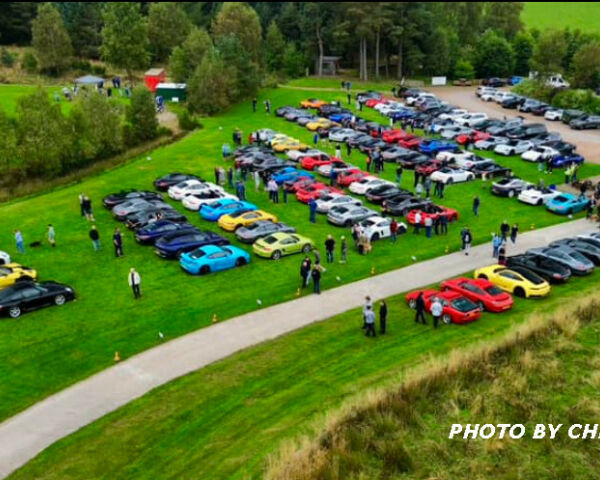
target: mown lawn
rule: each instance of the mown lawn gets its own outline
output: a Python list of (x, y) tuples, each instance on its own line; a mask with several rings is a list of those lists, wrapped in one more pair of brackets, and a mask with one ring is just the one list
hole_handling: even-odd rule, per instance
[[(294, 298), (299, 279), (299, 257), (292, 257), (276, 262), (255, 258), (248, 267), (199, 278), (183, 275), (177, 263), (160, 260), (149, 247), (136, 246), (130, 233), (125, 234), (125, 257), (115, 260), (109, 240), (117, 224), (100, 205), (102, 196), (122, 188), (150, 188), (155, 177), (176, 170), (195, 172), (212, 180), (214, 166), (221, 162), (221, 144), (231, 141), (231, 131), (239, 126), (245, 134), (260, 127), (269, 127), (292, 133), (309, 142), (312, 136), (299, 126), (260, 112), (253, 114), (249, 104), (243, 104), (219, 117), (204, 119), (204, 128), (178, 142), (76, 185), (58, 189), (48, 194), (0, 205), (0, 249), (14, 253), (12, 231), (20, 227), (27, 243), (45, 238), (46, 224), (55, 225), (58, 247), (52, 251), (46, 244), (38, 248), (28, 248), (26, 255), (14, 255), (14, 260), (36, 268), (42, 278), (71, 283), (78, 295), (78, 301), (60, 308), (52, 308), (0, 323), (0, 419), (5, 418), (42, 398), (111, 365), (115, 350), (124, 358), (160, 343), (159, 332), (169, 339), (208, 325), (214, 313), (222, 320), (259, 308), (257, 300), (266, 306)], [(470, 223), (476, 243), (487, 242), (502, 220), (521, 223), (521, 229), (539, 228), (567, 220), (540, 209), (490, 195), (486, 183), (478, 182), (447, 188), (444, 203), (459, 210), (462, 218), (457, 225), (451, 225), (448, 237), (427, 240), (422, 236), (406, 235), (395, 245), (385, 242), (377, 243), (371, 255), (364, 257), (351, 253), (348, 265), (332, 265), (322, 280), (324, 289), (344, 283), (370, 276), (373, 266), (377, 273), (405, 266), (413, 261), (431, 258), (459, 248), (459, 229)], [(249, 185), (248, 198), (323, 245), (326, 234), (349, 235), (345, 230), (327, 225), (322, 216), (314, 226), (308, 223), (308, 208), (292, 199), (289, 204), (270, 205), (264, 192), (256, 192)], [(89, 224), (79, 216), (78, 195), (84, 191), (94, 200), (97, 225), (105, 248), (96, 254), (88, 237)], [(259, 96), (260, 105), (268, 95), (275, 106), (297, 102), (307, 96), (306, 92), (278, 89)], [(144, 297), (135, 303), (127, 285), (127, 272), (134, 265), (142, 275)], [(536, 167), (516, 159), (509, 159), (515, 169), (523, 170), (531, 180), (538, 180)], [(475, 193), (482, 197), (480, 218), (473, 218), (471, 203)], [(189, 219), (201, 228), (219, 229), (190, 213)], [(599, 172), (599, 166), (588, 165), (582, 169), (581, 175)], [(363, 166), (365, 157), (354, 152), (351, 160)], [(561, 174), (557, 171), (547, 182), (560, 183)], [(326, 93), (323, 98), (334, 99), (343, 94)], [(408, 173), (403, 181), (405, 187), (413, 184)], [(393, 178), (389, 166), (384, 176)], [(377, 119), (373, 112), (364, 113)]]
[(375, 339), (365, 338), (360, 327), (362, 320), (360, 309), (356, 309), (272, 341), (247, 350), (160, 388), (52, 446), (10, 478), (14, 480), (102, 478), (121, 479), (152, 479), (201, 478), (243, 480), (261, 478), (268, 455), (276, 452), (282, 440), (322, 431), (324, 413), (339, 406), (346, 399), (371, 388), (399, 382), (406, 370), (418, 365), (430, 356), (444, 354), (457, 347), (462, 347), (497, 336), (537, 313), (549, 312), (596, 291), (600, 282), (600, 272), (588, 277), (574, 279), (566, 285), (554, 288), (549, 297), (543, 300), (516, 300), (514, 310), (501, 314), (484, 314), (479, 321), (463, 326), (444, 326), (436, 331), (430, 326), (414, 325), (412, 313), (404, 303), (403, 294), (388, 300), (390, 317), (388, 334)]
[(578, 29), (584, 32), (597, 32), (600, 28), (600, 4), (597, 2), (525, 2), (523, 11), (521, 17), (526, 27), (542, 30), (548, 28), (557, 29), (561, 30), (567, 28), (574, 30)]

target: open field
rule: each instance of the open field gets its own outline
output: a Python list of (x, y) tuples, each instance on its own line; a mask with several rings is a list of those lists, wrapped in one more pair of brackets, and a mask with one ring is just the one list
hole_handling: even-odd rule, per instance
[[(49, 394), (110, 365), (116, 349), (125, 358), (159, 343), (158, 331), (169, 339), (208, 325), (215, 312), (221, 320), (256, 309), (258, 299), (266, 306), (294, 298), (299, 281), (299, 259), (291, 257), (275, 262), (255, 258), (248, 267), (199, 278), (184, 276), (176, 262), (162, 261), (148, 248), (135, 245), (129, 232), (125, 236), (125, 258), (114, 259), (109, 239), (117, 224), (100, 205), (102, 196), (122, 188), (150, 188), (154, 177), (175, 170), (191, 171), (212, 179), (214, 166), (220, 162), (220, 148), (237, 126), (246, 133), (261, 127), (273, 127), (310, 141), (311, 134), (297, 125), (259, 113), (253, 114), (248, 104), (238, 106), (222, 116), (203, 120), (205, 128), (172, 145), (156, 150), (149, 159), (140, 158), (76, 185), (58, 189), (52, 193), (0, 205), (0, 215), (6, 228), (0, 232), (0, 248), (12, 252), (12, 229), (21, 228), (27, 242), (43, 239), (47, 223), (53, 223), (57, 233), (57, 248), (51, 251), (46, 245), (15, 256), (16, 260), (38, 269), (42, 279), (52, 279), (71, 284), (78, 294), (78, 301), (60, 309), (54, 308), (27, 315), (21, 319), (3, 321), (0, 336), (2, 346), (0, 373), (2, 402), (0, 406), (0, 418), (5, 418)], [(421, 260), (459, 249), (461, 225), (470, 224), (476, 243), (487, 242), (504, 217), (510, 222), (519, 222), (522, 229), (539, 228), (567, 220), (540, 209), (490, 195), (486, 183), (478, 182), (447, 188), (444, 204), (458, 209), (462, 217), (457, 225), (451, 225), (449, 237), (428, 240), (412, 235), (401, 237), (396, 245), (385, 242), (375, 244), (373, 254), (365, 257), (350, 253), (349, 265), (333, 265), (322, 279), (323, 289), (343, 283), (369, 276), (373, 267), (379, 273), (412, 263), (412, 255)], [(249, 200), (270, 211), (322, 245), (327, 234), (347, 234), (345, 230), (329, 226), (321, 216), (315, 226), (308, 223), (308, 208), (292, 199), (289, 204), (270, 205), (264, 192), (256, 192), (248, 186)], [(98, 228), (105, 250), (95, 254), (88, 238), (89, 224), (80, 218), (77, 197), (82, 190), (94, 200)], [(134, 304), (126, 282), (127, 272), (134, 265), (142, 274), (144, 298)], [(263, 93), (259, 101), (269, 96), (275, 106), (297, 102), (308, 93), (280, 89)], [(536, 167), (518, 159), (505, 159), (516, 173), (537, 181)], [(476, 194), (482, 197), (481, 216), (475, 219), (471, 212), (472, 197)], [(204, 228), (219, 230), (190, 213), (190, 221)], [(581, 176), (596, 174), (600, 167), (587, 165), (581, 169)], [(557, 172), (545, 178), (547, 183), (561, 183), (562, 173)], [(351, 161), (364, 166), (364, 156), (354, 152)], [(404, 187), (413, 184), (408, 171), (403, 180)], [(384, 177), (393, 178), (389, 166)], [(323, 95), (332, 100), (339, 94)]]
[[(321, 431), (324, 412), (337, 408), (341, 403), (372, 388), (398, 384), (408, 370), (423, 363), (433, 355), (445, 354), (451, 350), (494, 338), (535, 315), (558, 310), (588, 296), (599, 288), (600, 272), (595, 272), (591, 277), (572, 279), (567, 285), (555, 287), (549, 298), (542, 300), (516, 300), (514, 310), (500, 314), (484, 314), (479, 321), (463, 326), (444, 326), (435, 332), (431, 326), (416, 325), (402, 295), (389, 299), (390, 318), (388, 335), (366, 339), (360, 328), (362, 321), (360, 310), (356, 309), (240, 353), (160, 388), (52, 446), (10, 478), (14, 480), (82, 478), (148, 479), (157, 478), (185, 478), (193, 471), (193, 478), (230, 479), (261, 479), (267, 456), (277, 451), (282, 440)], [(587, 332), (589, 342), (594, 338)]]
[(597, 2), (525, 2), (523, 11), (521, 17), (526, 26), (540, 30), (547, 28), (559, 29), (570, 28), (572, 31), (578, 29), (585, 32), (597, 32), (600, 28), (600, 4)]

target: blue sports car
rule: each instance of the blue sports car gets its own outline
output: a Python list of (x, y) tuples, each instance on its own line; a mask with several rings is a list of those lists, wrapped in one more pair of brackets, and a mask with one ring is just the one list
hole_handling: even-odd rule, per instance
[(412, 118), (416, 116), (418, 114), (414, 111), (409, 109), (402, 109), (398, 111), (395, 111), (389, 116), (395, 121), (407, 118)]
[(152, 244), (159, 238), (169, 233), (186, 229), (195, 229), (191, 224), (183, 223), (178, 223), (167, 220), (158, 220), (136, 230), (135, 235), (135, 240), (141, 244)]
[(428, 139), (423, 139), (419, 146), (419, 151), (422, 153), (433, 155), (443, 151), (458, 151), (459, 149), (458, 145), (453, 142), (447, 142), (442, 140)]
[(231, 199), (222, 199), (202, 206), (199, 211), (199, 214), (203, 219), (211, 221), (217, 221), (223, 215), (232, 213), (238, 210), (244, 209), (248, 211), (253, 210), (258, 210), (257, 206), (248, 202)]
[(584, 197), (568, 193), (562, 193), (562, 194), (548, 201), (546, 205), (547, 210), (557, 214), (568, 215), (582, 211), (586, 209), (589, 203), (588, 199)]
[(306, 171), (302, 170), (298, 170), (293, 167), (285, 167), (273, 173), (273, 178), (278, 184), (282, 184), (286, 182), (295, 182), (302, 178), (309, 178), (314, 179), (314, 175), (313, 175)]
[(584, 163), (584, 157), (580, 155), (576, 154), (568, 154), (566, 155), (559, 155), (553, 158), (552, 159), (552, 166), (556, 168), (561, 168), (570, 166), (570, 164), (574, 163), (580, 165)]
[(245, 265), (250, 262), (250, 255), (242, 249), (231, 245), (223, 247), (212, 245), (208, 245), (196, 249), (188, 253), (182, 254), (180, 258), (180, 265), (182, 269), (189, 273), (196, 275), (202, 275)]
[(350, 121), (353, 115), (352, 113), (344, 112), (339, 112), (341, 113), (335, 113), (331, 114), (328, 118), (333, 121), (338, 123), (342, 123), (345, 119), (346, 120)]

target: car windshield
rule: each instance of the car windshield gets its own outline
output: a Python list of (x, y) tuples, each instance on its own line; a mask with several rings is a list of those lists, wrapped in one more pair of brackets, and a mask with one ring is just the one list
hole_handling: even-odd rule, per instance
[(485, 289), (490, 295), (495, 296), (499, 295), (504, 293), (500, 288), (494, 285), (490, 286), (485, 288)]
[(575, 251), (569, 253), (569, 256), (574, 259), (581, 263), (587, 264), (589, 259), (579, 252)]
[(545, 280), (544, 280), (536, 274), (527, 269), (521, 268), (514, 268), (514, 270), (526, 279), (535, 284), (535, 285), (539, 285), (545, 282)]
[(464, 313), (467, 312), (474, 310), (478, 308), (474, 303), (467, 299), (463, 297), (453, 300), (451, 303), (454, 309)]
[(273, 244), (277, 242), (278, 241), (276, 237), (274, 236), (269, 236), (265, 238), (264, 239), (263, 241), (268, 244)]
[(194, 259), (196, 259), (200, 258), (206, 255), (204, 251), (201, 249), (197, 249), (193, 251), (189, 254), (189, 256)]
[(348, 208), (344, 207), (336, 207), (334, 211), (335, 213), (342, 214), (348, 212)]
[(560, 195), (556, 197), (555, 197), (554, 201), (557, 202), (561, 203), (565, 203), (569, 201), (569, 198), (568, 198), (564, 196)]

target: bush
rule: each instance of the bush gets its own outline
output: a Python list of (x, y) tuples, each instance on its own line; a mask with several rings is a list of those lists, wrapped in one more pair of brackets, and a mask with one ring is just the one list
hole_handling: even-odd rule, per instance
[(473, 65), (467, 60), (457, 60), (454, 70), (454, 77), (457, 78), (473, 79), (475, 75), (475, 71)]
[(91, 72), (92, 66), (90, 62), (86, 60), (76, 60), (71, 64), (72, 69), (82, 72), (87, 73)]
[(547, 103), (551, 103), (553, 97), (556, 92), (556, 90), (537, 80), (525, 79), (513, 88), (514, 92), (521, 95), (534, 98)]
[(518, 94), (537, 99), (550, 104), (558, 108), (567, 109), (578, 109), (590, 113), (600, 114), (600, 98), (590, 90), (578, 90), (574, 89), (560, 90), (554, 89), (539, 81), (527, 79), (514, 87), (513, 91)]
[(178, 114), (178, 119), (180, 128), (185, 131), (189, 131), (193, 130), (197, 128), (199, 124), (196, 118), (190, 114), (188, 110), (184, 110)]
[(157, 132), (157, 136), (171, 136), (173, 135), (173, 131), (169, 128), (163, 125), (162, 125), (158, 127)]
[(92, 65), (91, 70), (91, 71), (93, 74), (102, 76), (106, 74), (106, 67), (102, 65)]
[(15, 62), (16, 56), (8, 51), (4, 46), (1, 50), (0, 57), (1, 62), (3, 66), (11, 68), (14, 64)]
[(22, 62), (22, 68), (28, 73), (32, 74), (37, 72), (38, 62), (36, 56), (31, 52), (27, 52), (24, 56)]

